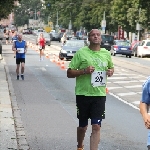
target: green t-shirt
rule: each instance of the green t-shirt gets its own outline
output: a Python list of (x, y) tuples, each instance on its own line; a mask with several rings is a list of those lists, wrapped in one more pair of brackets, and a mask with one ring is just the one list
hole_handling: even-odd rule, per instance
[[(89, 66), (94, 66), (96, 71), (105, 71), (110, 68), (113, 68), (113, 64), (110, 52), (104, 48), (100, 48), (102, 49), (99, 51), (93, 51), (91, 50), (86, 46), (77, 51), (73, 58), (72, 59), (69, 65), (69, 68), (72, 69), (78, 70), (86, 68)], [(94, 96), (106, 96), (106, 86), (103, 86), (93, 87), (91, 83), (91, 74), (84, 74), (86, 75), (81, 75), (78, 77), (76, 77), (76, 81), (75, 94), (77, 95)]]

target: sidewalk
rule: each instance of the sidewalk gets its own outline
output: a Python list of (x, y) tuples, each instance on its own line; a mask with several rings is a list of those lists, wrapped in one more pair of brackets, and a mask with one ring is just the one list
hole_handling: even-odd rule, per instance
[(8, 84), (5, 67), (5, 62), (4, 60), (0, 60), (0, 142), (0, 150), (4, 150), (11, 149), (17, 150), (17, 146), (16, 133), (14, 123), (14, 119), (12, 111), (12, 107), (10, 97), (8, 86)]
[[(11, 76), (9, 75), (9, 71), (4, 59), (5, 58), (1, 59), (2, 57), (0, 59), (0, 150), (9, 150), (7, 149), (16, 150), (28, 150), (29, 148), (25, 137), (24, 128), (22, 124), (20, 113), (20, 111), (18, 107), (14, 90), (12, 84), (11, 80)], [(3, 50), (12, 48), (11, 47), (11, 45), (3, 45)]]

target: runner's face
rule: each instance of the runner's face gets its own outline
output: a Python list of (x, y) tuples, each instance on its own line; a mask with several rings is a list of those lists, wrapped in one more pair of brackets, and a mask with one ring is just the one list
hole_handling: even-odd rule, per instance
[(21, 41), (22, 39), (22, 35), (18, 35), (18, 40)]
[(101, 35), (99, 30), (95, 29), (94, 29), (90, 32), (89, 39), (90, 43), (93, 44), (91, 43), (96, 44), (100, 44), (101, 42)]

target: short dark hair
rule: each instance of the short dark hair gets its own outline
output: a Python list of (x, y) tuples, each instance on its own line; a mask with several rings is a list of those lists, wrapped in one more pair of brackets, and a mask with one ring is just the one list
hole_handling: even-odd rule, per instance
[(92, 29), (88, 34), (88, 38), (89, 38), (92, 31), (95, 30), (99, 30), (97, 29)]

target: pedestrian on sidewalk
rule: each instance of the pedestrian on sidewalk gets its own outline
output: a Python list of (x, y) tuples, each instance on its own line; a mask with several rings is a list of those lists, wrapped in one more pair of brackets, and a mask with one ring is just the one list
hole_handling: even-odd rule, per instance
[[(145, 126), (147, 129), (150, 129), (150, 76), (145, 82), (143, 85), (142, 92), (142, 98), (140, 104), (140, 112), (143, 118)], [(148, 131), (147, 146), (148, 150), (150, 150), (150, 130)]]
[(6, 30), (4, 34), (4, 36), (6, 40), (5, 39), (6, 45), (9, 43), (9, 30)]
[(40, 53), (40, 60), (39, 61), (43, 60), (44, 59), (44, 55), (45, 45), (46, 41), (43, 35), (43, 33), (40, 33), (40, 36), (38, 40), (39, 47)]
[(66, 33), (64, 33), (61, 39), (62, 46), (66, 43), (67, 37)]
[(17, 41), (14, 42), (12, 48), (12, 49), (16, 54), (16, 66), (17, 64), (16, 68), (17, 80), (19, 80), (19, 75), (20, 65), (21, 63), (21, 77), (23, 81), (24, 79), (24, 75), (25, 61), (25, 55), (27, 51), (27, 46), (26, 41), (22, 40), (22, 34), (18, 34), (18, 38)]
[(101, 38), (101, 34), (99, 30), (97, 29), (93, 29), (89, 32), (88, 37), (88, 39), (90, 43), (90, 45), (82, 48), (76, 52), (69, 65), (69, 67), (67, 71), (67, 77), (70, 78), (76, 78), (76, 85), (75, 89), (76, 99), (77, 113), (77, 117), (79, 120), (79, 125), (77, 128), (77, 150), (83, 150), (84, 145), (83, 143), (85, 135), (88, 125), (88, 119), (91, 119), (92, 131), (90, 138), (90, 150), (96, 150), (98, 149), (98, 145), (100, 141), (100, 130), (102, 119), (106, 118), (105, 117), (105, 113), (106, 91), (106, 86), (107, 76), (110, 77), (112, 76), (114, 71), (114, 67), (111, 56), (110, 52), (104, 48), (100, 48)]

